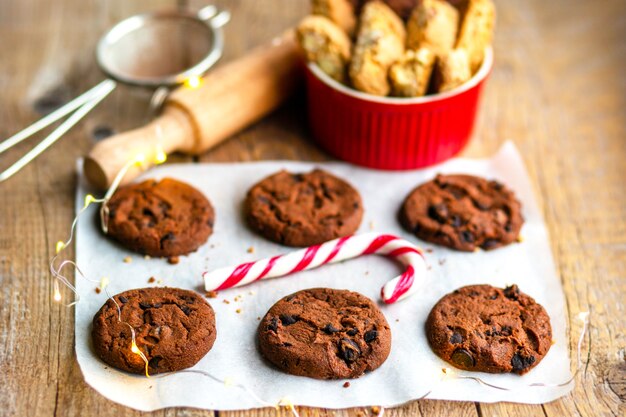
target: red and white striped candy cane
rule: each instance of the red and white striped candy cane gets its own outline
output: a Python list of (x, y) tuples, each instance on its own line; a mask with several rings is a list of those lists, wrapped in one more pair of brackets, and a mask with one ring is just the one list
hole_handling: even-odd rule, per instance
[(363, 255), (372, 254), (381, 254), (398, 260), (406, 266), (405, 272), (399, 276), (387, 282), (381, 289), (381, 297), (385, 303), (389, 304), (410, 296), (415, 290), (413, 284), (416, 276), (424, 277), (427, 273), (427, 267), (423, 253), (420, 249), (410, 242), (392, 235), (373, 233), (368, 233), (340, 238), (293, 252), (239, 265), (234, 267), (227, 267), (203, 273), (206, 291), (221, 290), (246, 285), (259, 280), (280, 277), (317, 267), (321, 265), (338, 262)]

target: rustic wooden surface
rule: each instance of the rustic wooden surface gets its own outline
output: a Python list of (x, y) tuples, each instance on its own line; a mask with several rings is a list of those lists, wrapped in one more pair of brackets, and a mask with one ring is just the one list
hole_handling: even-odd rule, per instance
[[(562, 399), (542, 406), (421, 401), (386, 411), (386, 416), (597, 416), (626, 415), (626, 310), (626, 104), (626, 20), (623, 1), (545, 0), (501, 1), (497, 2), (499, 17), (495, 49), (497, 62), (484, 97), (477, 133), (464, 154), (479, 157), (493, 153), (506, 137), (515, 141), (525, 159), (550, 232), (553, 252), (566, 294), (571, 329), (570, 344), (574, 348), (581, 325), (575, 316), (581, 311), (591, 311), (591, 329), (584, 347), (590, 349), (587, 366), (578, 378), (574, 392)], [(106, 103), (56, 146), (0, 188), (0, 416), (131, 416), (141, 414), (107, 401), (84, 383), (73, 352), (73, 310), (51, 302), (51, 282), (46, 266), (57, 240), (66, 235), (73, 216), (76, 159), (86, 153), (97, 136), (141, 125), (147, 120), (146, 94), (120, 89)], [(138, 12), (165, 6), (201, 6), (201, 0), (55, 0), (2, 0), (0, 8), (0, 138), (8, 137), (48, 110), (92, 86), (101, 78), (92, 56), (98, 36), (117, 20)], [(243, 161), (265, 159), (325, 160), (327, 156), (308, 141), (302, 98), (296, 98), (278, 112), (198, 159), (204, 161)], [(232, 10), (234, 18), (227, 28), (226, 59), (231, 59), (293, 24), (307, 12), (307, 0), (223, 0), (216, 3)], [(187, 409), (171, 409), (152, 413), (165, 416), (233, 416), (290, 415), (289, 411), (268, 409), (249, 412), (216, 412)], [(374, 413), (366, 408), (336, 411), (300, 408), (302, 416), (368, 416)], [(0, 162), (2, 168), (31, 145), (32, 141), (8, 153)]]

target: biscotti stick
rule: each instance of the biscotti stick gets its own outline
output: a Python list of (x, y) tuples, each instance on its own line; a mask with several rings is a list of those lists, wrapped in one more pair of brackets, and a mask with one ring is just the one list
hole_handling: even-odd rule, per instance
[(312, 0), (311, 4), (312, 8), (312, 14), (324, 16), (335, 22), (340, 27), (349, 35), (351, 36), (354, 32), (356, 24), (356, 18), (354, 8), (350, 0)]
[(439, 57), (437, 67), (438, 92), (443, 92), (451, 90), (459, 86), (467, 81), (471, 78), (471, 73), (468, 55), (464, 49), (455, 49)]
[(462, 21), (456, 48), (463, 48), (468, 52), (472, 73), (475, 73), (480, 67), (483, 61), (485, 48), (492, 42), (493, 33), (495, 24), (495, 6), (491, 0), (469, 0), (466, 13)]
[(423, 0), (418, 7), (415, 8), (407, 24), (407, 49), (417, 49), (421, 47), (426, 47), (433, 51), (437, 56), (446, 53), (454, 47), (456, 40), (459, 18), (459, 13), (455, 8), (445, 1), (441, 0)]
[(318, 65), (320, 69), (333, 78), (341, 82), (346, 82), (346, 71), (351, 53), (351, 42), (346, 33), (338, 26), (329, 19), (321, 16), (307, 16), (302, 20), (297, 29), (297, 37), (298, 41), (305, 53), (307, 60)]
[(360, 18), (360, 24), (352, 60), (349, 67), (349, 75), (353, 86), (358, 90), (375, 95), (384, 96), (388, 94), (390, 90), (388, 79), (388, 71), (390, 66), (401, 57), (404, 52), (404, 46), (406, 35), (402, 20), (385, 4), (379, 1), (374, 1), (366, 4), (363, 8)]
[(425, 47), (418, 50), (410, 50), (406, 51), (402, 59), (392, 65), (389, 72), (389, 78), (391, 83), (392, 95), (400, 97), (415, 97), (424, 95), (428, 88), (429, 82), (436, 58), (434, 53)]

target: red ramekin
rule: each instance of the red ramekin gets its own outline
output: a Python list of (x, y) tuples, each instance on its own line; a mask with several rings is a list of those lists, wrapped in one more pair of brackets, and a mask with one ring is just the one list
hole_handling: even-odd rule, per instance
[(397, 170), (420, 168), (441, 162), (452, 157), (461, 151), (471, 137), (475, 122), (480, 94), (493, 66), (493, 50), (487, 47), (481, 68), (468, 82), (451, 91), (439, 94), (413, 98), (378, 97), (357, 91), (334, 80), (313, 64), (307, 65), (307, 94), (309, 122), (315, 141), (328, 152), (338, 158), (355, 164), (378, 169)]

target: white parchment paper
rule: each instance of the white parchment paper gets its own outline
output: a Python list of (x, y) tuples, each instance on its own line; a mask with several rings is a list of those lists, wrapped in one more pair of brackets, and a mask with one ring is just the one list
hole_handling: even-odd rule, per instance
[[(379, 302), (379, 290), (383, 283), (400, 272), (401, 267), (392, 260), (373, 255), (243, 287), (220, 292), (218, 298), (208, 300), (216, 312), (217, 339), (213, 348), (193, 369), (206, 371), (217, 379), (194, 373), (181, 373), (149, 378), (131, 375), (113, 369), (99, 360), (92, 349), (90, 335), (92, 317), (106, 300), (104, 293), (96, 294), (94, 284), (77, 278), (76, 286), (82, 298), (75, 311), (77, 359), (87, 383), (107, 398), (135, 409), (148, 410), (179, 406), (224, 410), (264, 407), (260, 399), (272, 405), (287, 397), (295, 404), (333, 408), (373, 405), (393, 406), (421, 397), (429, 391), (428, 398), (488, 402), (505, 401), (542, 404), (564, 395), (573, 388), (573, 383), (565, 387), (528, 387), (532, 382), (561, 383), (570, 379), (570, 371), (564, 295), (553, 264), (547, 233), (522, 161), (513, 144), (507, 142), (493, 158), (481, 160), (456, 159), (429, 169), (400, 172), (375, 171), (340, 163), (263, 162), (255, 163), (166, 165), (150, 170), (143, 177), (173, 177), (193, 185), (206, 194), (216, 209), (215, 233), (196, 253), (181, 257), (178, 265), (170, 265), (163, 259), (145, 259), (104, 238), (90, 214), (79, 221), (76, 244), (77, 262), (87, 276), (97, 280), (104, 276), (110, 279), (109, 290), (114, 294), (133, 288), (150, 286), (148, 279), (153, 275), (161, 285), (203, 291), (202, 271), (283, 253), (291, 249), (267, 241), (249, 231), (242, 220), (241, 206), (247, 190), (260, 179), (282, 168), (294, 171), (306, 171), (318, 166), (349, 180), (360, 192), (364, 201), (365, 213), (360, 232), (377, 231), (399, 235), (433, 251), (426, 254), (431, 268), (429, 276), (416, 282), (421, 290), (410, 298), (392, 305), (379, 304), (391, 327), (393, 337), (391, 355), (377, 371), (351, 381), (350, 388), (342, 388), (344, 381), (320, 381), (281, 373), (263, 360), (256, 349), (255, 338), (258, 320), (279, 298), (304, 288), (331, 287), (357, 291)], [(536, 368), (524, 376), (472, 373), (490, 383), (511, 388), (507, 391), (490, 388), (474, 381), (442, 377), (441, 369), (449, 366), (432, 353), (426, 341), (424, 324), (429, 311), (439, 298), (458, 287), (478, 283), (486, 283), (501, 287), (514, 283), (544, 306), (551, 317), (554, 344), (545, 358)], [(419, 241), (400, 227), (396, 219), (397, 212), (407, 192), (438, 173), (468, 173), (500, 180), (513, 189), (523, 204), (524, 225), (522, 231), (523, 242), (489, 252), (459, 253)], [(75, 203), (79, 209), (89, 188), (81, 177)], [(129, 264), (122, 261), (127, 255), (133, 259)]]

